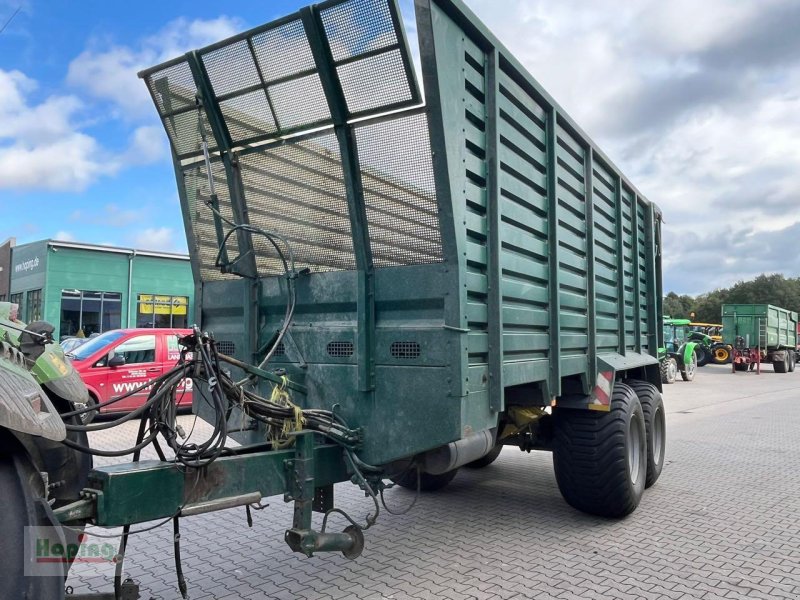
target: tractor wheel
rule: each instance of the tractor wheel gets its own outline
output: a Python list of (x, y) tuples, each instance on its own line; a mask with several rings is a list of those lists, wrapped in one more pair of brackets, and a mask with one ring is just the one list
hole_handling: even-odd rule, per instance
[(629, 380), (625, 382), (633, 389), (640, 401), (644, 414), (647, 439), (647, 474), (645, 482), (645, 488), (651, 487), (658, 479), (663, 468), (665, 455), (666, 435), (665, 414), (662, 396), (658, 389), (651, 383), (640, 380)]
[(417, 472), (414, 468), (405, 472), (405, 473), (395, 478), (390, 478), (393, 482), (407, 489), (414, 491), (418, 490), (418, 482), (420, 491), (430, 492), (436, 491), (445, 487), (453, 480), (459, 470), (457, 469), (436, 475), (423, 472), (419, 473), (419, 483), (417, 477)]
[(670, 356), (662, 360), (660, 365), (661, 379), (662, 383), (669, 384), (674, 383), (677, 377), (678, 369), (676, 360)]
[(708, 364), (711, 360), (710, 351), (704, 346), (699, 345), (695, 347), (695, 352), (697, 356), (697, 366), (702, 367)]
[(787, 373), (789, 368), (789, 361), (790, 361), (788, 352), (786, 352), (785, 358), (781, 361), (777, 361), (773, 362), (773, 368), (776, 373)]
[(683, 381), (691, 382), (694, 378), (696, 373), (697, 365), (697, 357), (696, 353), (692, 353), (692, 357), (691, 361), (682, 368), (680, 372), (682, 377)]
[(502, 444), (498, 444), (487, 454), (479, 459), (464, 465), (466, 468), (475, 469), (483, 468), (493, 463), (501, 453), (503, 446)]
[(642, 406), (635, 392), (628, 385), (618, 382), (614, 385), (609, 413), (580, 409), (556, 408), (554, 412), (554, 438), (553, 461), (558, 486), (566, 502), (578, 510), (599, 516), (619, 518), (630, 514), (638, 505), (643, 494), (647, 475), (647, 440), (645, 419)]
[(3, 583), (0, 596), (17, 600), (60, 600), (64, 598), (64, 585), (69, 565), (55, 563), (55, 568), (60, 574), (48, 576), (33, 574), (26, 576), (26, 569), (35, 569), (32, 554), (26, 556), (26, 536), (28, 542), (27, 547), (32, 552), (36, 547), (38, 535), (33, 527), (48, 527), (47, 532), (58, 531), (47, 516), (48, 507), (46, 502), (43, 478), (28, 455), (16, 443), (9, 446), (4, 445), (3, 453), (0, 457), (0, 503), (3, 507), (3, 517), (0, 521), (0, 551), (4, 559), (0, 562), (0, 579)]
[(731, 352), (725, 345), (719, 345), (714, 347), (712, 352), (713, 362), (716, 364), (728, 364), (731, 360)]

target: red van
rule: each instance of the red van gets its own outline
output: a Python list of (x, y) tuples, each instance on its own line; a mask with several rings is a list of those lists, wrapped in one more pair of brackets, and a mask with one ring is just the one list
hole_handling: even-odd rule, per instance
[[(101, 403), (129, 392), (142, 384), (159, 376), (175, 366), (180, 356), (179, 338), (191, 333), (191, 329), (169, 329), (143, 328), (139, 329), (121, 329), (108, 331), (86, 342), (67, 354), (86, 385), (92, 402)], [(101, 412), (128, 412), (142, 405), (147, 399), (150, 390), (146, 388), (129, 397), (102, 409)], [(178, 406), (190, 406), (192, 401), (192, 379), (186, 379), (179, 388)]]

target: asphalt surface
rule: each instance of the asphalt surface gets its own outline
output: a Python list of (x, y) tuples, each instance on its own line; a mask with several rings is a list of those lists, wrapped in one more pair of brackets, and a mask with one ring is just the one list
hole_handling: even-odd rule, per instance
[[(552, 598), (565, 599), (681, 599), (800, 598), (800, 373), (776, 374), (766, 365), (762, 374), (730, 373), (728, 367), (706, 366), (692, 383), (678, 382), (665, 388), (668, 433), (666, 463), (661, 479), (647, 491), (637, 511), (618, 522), (584, 515), (565, 504), (557, 488), (549, 453), (526, 454), (507, 447), (493, 465), (475, 472), (464, 468), (445, 490), (423, 495), (408, 515), (394, 516), (383, 512), (377, 524), (366, 532), (365, 553), (353, 562), (329, 553), (309, 558), (293, 554), (283, 541), (283, 532), (291, 524), (292, 508), (279, 497), (269, 499), (270, 507), (254, 514), (254, 528), (248, 528), (243, 508), (182, 519), (183, 565), (191, 599), (289, 598), (426, 599)], [(142, 598), (179, 599), (172, 557), (172, 529), (169, 525), (132, 537), (125, 562), (125, 573), (140, 583)], [(110, 565), (77, 564), (68, 582), (76, 592), (110, 591)], [(352, 484), (336, 485), (337, 505), (362, 522), (372, 506)], [(92, 443), (103, 448), (125, 447), (134, 437), (134, 426), (93, 436)], [(414, 493), (394, 488), (386, 493), (388, 504), (398, 509), (409, 505)], [(194, 417), (182, 416), (184, 428), (190, 428)], [(207, 431), (201, 422), (194, 434)], [(334, 530), (347, 525), (339, 519)]]

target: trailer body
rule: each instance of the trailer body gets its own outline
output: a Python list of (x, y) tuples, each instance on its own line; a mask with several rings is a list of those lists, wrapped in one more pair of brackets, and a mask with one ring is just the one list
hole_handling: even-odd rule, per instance
[[(165, 460), (95, 468), (82, 500), (55, 511), (62, 523), (88, 517), (108, 527), (247, 505), (279, 492), (295, 504), (293, 526), (284, 537), (293, 550), (307, 554), (336, 549), (357, 557), (364, 540), (355, 521), (341, 534), (312, 530), (312, 509), (331, 514), (334, 482), (352, 479), (375, 501), (387, 478), (418, 489), (446, 483), (460, 466), (490, 457), (500, 443), (554, 451), (556, 476), (565, 499), (578, 509), (615, 518), (630, 513), (661, 472), (665, 440), (658, 353), (661, 342), (661, 215), (465, 5), (453, 0), (415, 0), (424, 96), (417, 81), (396, 0), (330, 0), (141, 72), (170, 141), (196, 287), (197, 323), (213, 337), (215, 348), (237, 361), (233, 380), (248, 373), (258, 384), (263, 403), (277, 390), (303, 409), (324, 409), (345, 423), (354, 442), (302, 429), (283, 447), (266, 438), (267, 422), (245, 419), (235, 400), (214, 415), (229, 415), (228, 430), (242, 445), (196, 470)], [(204, 417), (212, 409), (201, 386), (195, 386), (194, 410)]]
[(723, 304), (722, 309), (723, 335), (724, 342), (734, 347), (734, 364), (752, 364), (764, 362), (772, 363), (778, 372), (790, 372), (794, 370), (798, 340), (798, 313), (783, 308), (767, 304)]

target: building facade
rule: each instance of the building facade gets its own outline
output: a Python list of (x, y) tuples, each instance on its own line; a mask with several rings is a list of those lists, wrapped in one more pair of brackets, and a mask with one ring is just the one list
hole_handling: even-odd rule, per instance
[(25, 321), (44, 320), (54, 324), (56, 339), (68, 336), (88, 337), (92, 334), (123, 327), (190, 327), (194, 308), (194, 285), (188, 256), (184, 255), (49, 240), (14, 246), (11, 252), (9, 300), (20, 305), (20, 318)]
[(0, 244), (0, 301), (7, 301), (10, 293), (11, 251), (15, 244), (15, 238), (12, 237)]

